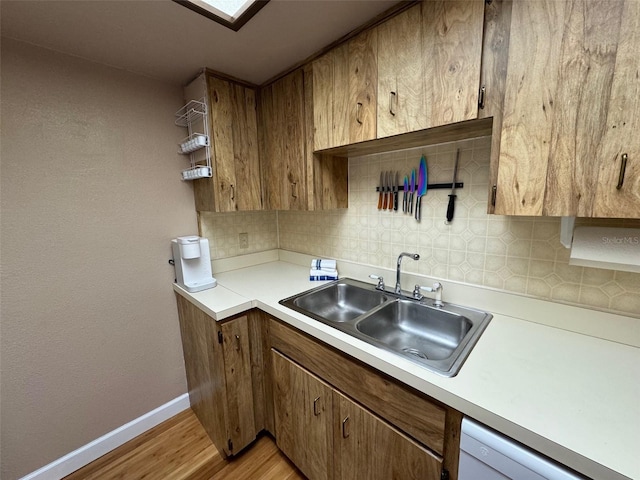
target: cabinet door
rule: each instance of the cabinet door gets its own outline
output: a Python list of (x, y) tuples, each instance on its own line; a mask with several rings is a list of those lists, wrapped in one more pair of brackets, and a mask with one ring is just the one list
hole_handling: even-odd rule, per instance
[(377, 35), (375, 29), (371, 29), (360, 34), (348, 42), (348, 60), (349, 102), (347, 108), (349, 116), (349, 143), (356, 143), (376, 138), (377, 110)]
[(435, 127), (477, 118), (484, 16), (484, 4), (483, 0), (459, 1), (451, 1), (441, 0), (422, 2), (423, 49), (422, 56), (425, 66), (427, 121), (427, 128)]
[(234, 153), (233, 162), (235, 178), (235, 183), (230, 193), (238, 211), (260, 210), (263, 208), (262, 201), (262, 192), (258, 137), (256, 90), (232, 83), (233, 97), (233, 149)]
[(247, 316), (243, 316), (220, 325), (223, 342), (224, 370), (224, 377), (226, 389), (226, 421), (228, 441), (226, 446), (229, 454), (235, 454), (254, 440), (256, 436), (254, 412), (253, 391), (253, 386), (252, 382), (248, 320)]
[[(613, 78), (607, 114), (606, 131), (598, 153), (600, 160), (596, 197), (594, 202), (593, 217), (611, 217), (640, 218), (640, 48), (640, 1), (627, 1), (624, 6), (616, 58), (616, 66)], [(626, 157), (626, 165), (622, 164)]]
[(213, 176), (211, 179), (199, 179), (194, 182), (194, 190), (197, 210), (204, 211), (229, 212), (239, 210), (262, 210), (262, 199), (259, 155), (258, 154), (256, 101), (254, 90), (207, 74), (207, 95), (209, 106), (210, 134)]
[[(562, 216), (567, 215), (587, 216), (614, 211), (613, 216), (632, 216), (622, 208), (604, 209), (600, 212), (594, 206), (598, 184), (616, 176), (619, 170), (621, 153), (637, 148), (637, 136), (632, 133), (624, 135), (623, 146), (615, 130), (626, 127), (625, 118), (629, 121), (630, 133), (637, 118), (638, 20), (636, 0), (614, 0), (602, 3), (594, 0), (575, 0), (563, 2), (513, 2), (510, 44), (499, 161), (495, 212), (501, 214)], [(619, 196), (625, 205), (632, 194)], [(638, 185), (637, 179), (630, 179), (628, 186)], [(627, 92), (635, 97), (626, 97)]]
[(227, 442), (228, 438), (226, 430), (226, 387), (223, 373), (221, 374), (218, 367), (223, 361), (218, 357), (216, 325), (214, 320), (181, 296), (176, 294), (178, 310), (190, 404), (198, 419), (211, 439), (218, 449), (222, 451)]
[[(334, 116), (334, 110), (337, 106), (339, 93), (336, 89), (336, 85), (342, 83), (335, 80), (338, 58), (341, 51), (347, 52), (345, 46), (338, 46), (325, 54), (312, 63), (313, 91), (313, 122), (314, 127), (313, 140), (313, 151), (330, 148), (341, 143), (335, 137), (334, 128), (338, 119)], [(348, 90), (342, 85), (343, 90)], [(348, 143), (348, 138), (343, 141)], [(346, 79), (346, 67), (344, 73)], [(347, 103), (345, 99), (342, 103)]]
[(409, 479), (422, 480), (437, 480), (441, 479), (442, 460), (371, 413), (338, 392), (333, 391), (334, 413), (336, 417), (335, 448), (335, 479), (346, 479), (365, 478), (368, 480)]
[(280, 210), (303, 209), (307, 208), (307, 179), (308, 161), (305, 148), (304, 79), (302, 70), (297, 70), (262, 90), (261, 95), (261, 115), (264, 131), (262, 135), (263, 141), (263, 174), (267, 208)]
[(215, 160), (215, 167), (213, 167), (213, 179), (215, 183), (212, 193), (215, 199), (216, 211), (221, 212), (236, 211), (236, 204), (233, 190), (236, 184), (234, 160), (234, 117), (235, 103), (233, 98), (234, 90), (229, 82), (213, 77), (208, 77), (208, 90), (210, 105), (212, 155)]
[(424, 2), (400, 14), (377, 27), (378, 39), (378, 138), (444, 125), (477, 118), (478, 112), (478, 99), (482, 46), (484, 3), (480, 0), (467, 2), (435, 1)]
[(276, 351), (271, 349), (274, 387), (273, 397), (274, 401), (275, 432), (277, 445), (307, 477), (313, 480), (331, 478), (332, 474), (333, 437), (332, 424), (332, 388)]
[(500, 134), (502, 127), (504, 98), (509, 49), (509, 32), (511, 21), (511, 12), (512, 0), (495, 0), (486, 5), (483, 38), (483, 48), (481, 74), (481, 86), (486, 92), (483, 104), (483, 108), (479, 110), (479, 118), (492, 118), (492, 130), (489, 189), (488, 194), (489, 201), (487, 213), (494, 213), (495, 204), (493, 200), (494, 188), (497, 184), (500, 144)]
[(378, 42), (378, 90), (377, 113), (377, 137), (380, 138), (427, 128), (427, 116), (425, 75), (426, 61), (422, 54), (423, 47), (421, 13), (421, 5), (416, 5), (410, 9), (377, 26)]
[(313, 62), (313, 86), (314, 150), (321, 150), (372, 139), (376, 137), (377, 95), (377, 36), (374, 29), (362, 33), (353, 39), (333, 49)]

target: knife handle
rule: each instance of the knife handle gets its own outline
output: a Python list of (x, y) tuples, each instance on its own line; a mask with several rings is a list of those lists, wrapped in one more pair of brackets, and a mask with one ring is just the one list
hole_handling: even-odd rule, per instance
[(382, 209), (383, 199), (384, 192), (383, 191), (382, 186), (380, 192), (378, 202), (377, 209), (380, 210)]
[(393, 210), (396, 211), (398, 210), (399, 196), (398, 190), (393, 193), (394, 202), (393, 205)]
[(449, 199), (446, 216), (447, 222), (451, 222), (454, 216), (455, 202), (456, 194), (451, 194), (453, 195), (449, 195)]

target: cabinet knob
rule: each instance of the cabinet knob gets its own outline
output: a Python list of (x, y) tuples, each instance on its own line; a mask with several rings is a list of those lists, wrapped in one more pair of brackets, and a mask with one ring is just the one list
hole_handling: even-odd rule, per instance
[(235, 335), (236, 343), (236, 350), (241, 350), (241, 346), (240, 337), (239, 335)]
[(234, 200), (235, 198), (235, 189), (233, 184), (230, 185), (231, 191), (231, 200)]
[(298, 198), (297, 195), (297, 182), (292, 182), (291, 185), (291, 196), (294, 198)]
[(313, 408), (314, 416), (319, 416), (320, 414), (319, 408), (318, 407), (318, 403), (320, 399), (320, 397), (316, 397), (314, 400), (313, 404)]
[(356, 115), (356, 120), (358, 124), (362, 125), (363, 123), (360, 117), (360, 115), (361, 109), (363, 105), (361, 102), (357, 102)]
[(626, 154), (622, 154), (621, 160), (621, 165), (618, 182), (616, 189), (620, 190), (621, 189), (623, 185), (626, 167), (628, 158), (628, 154), (624, 153)]
[(397, 93), (393, 91), (390, 92), (389, 103), (389, 113), (393, 116), (397, 115), (396, 114), (394, 110), (394, 101), (395, 99), (397, 103)]

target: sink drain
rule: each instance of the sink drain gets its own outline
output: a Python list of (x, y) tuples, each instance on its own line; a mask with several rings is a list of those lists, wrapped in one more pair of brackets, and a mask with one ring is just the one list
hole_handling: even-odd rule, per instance
[(413, 355), (420, 358), (428, 360), (428, 357), (422, 352), (416, 349), (407, 347), (402, 349), (403, 352)]

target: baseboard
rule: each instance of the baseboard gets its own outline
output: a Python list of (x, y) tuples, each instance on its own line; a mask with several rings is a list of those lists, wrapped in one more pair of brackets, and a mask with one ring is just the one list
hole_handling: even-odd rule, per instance
[(143, 415), (83, 446), (31, 473), (21, 478), (20, 480), (58, 480), (88, 464), (125, 443), (186, 409), (190, 406), (188, 394), (186, 393)]

